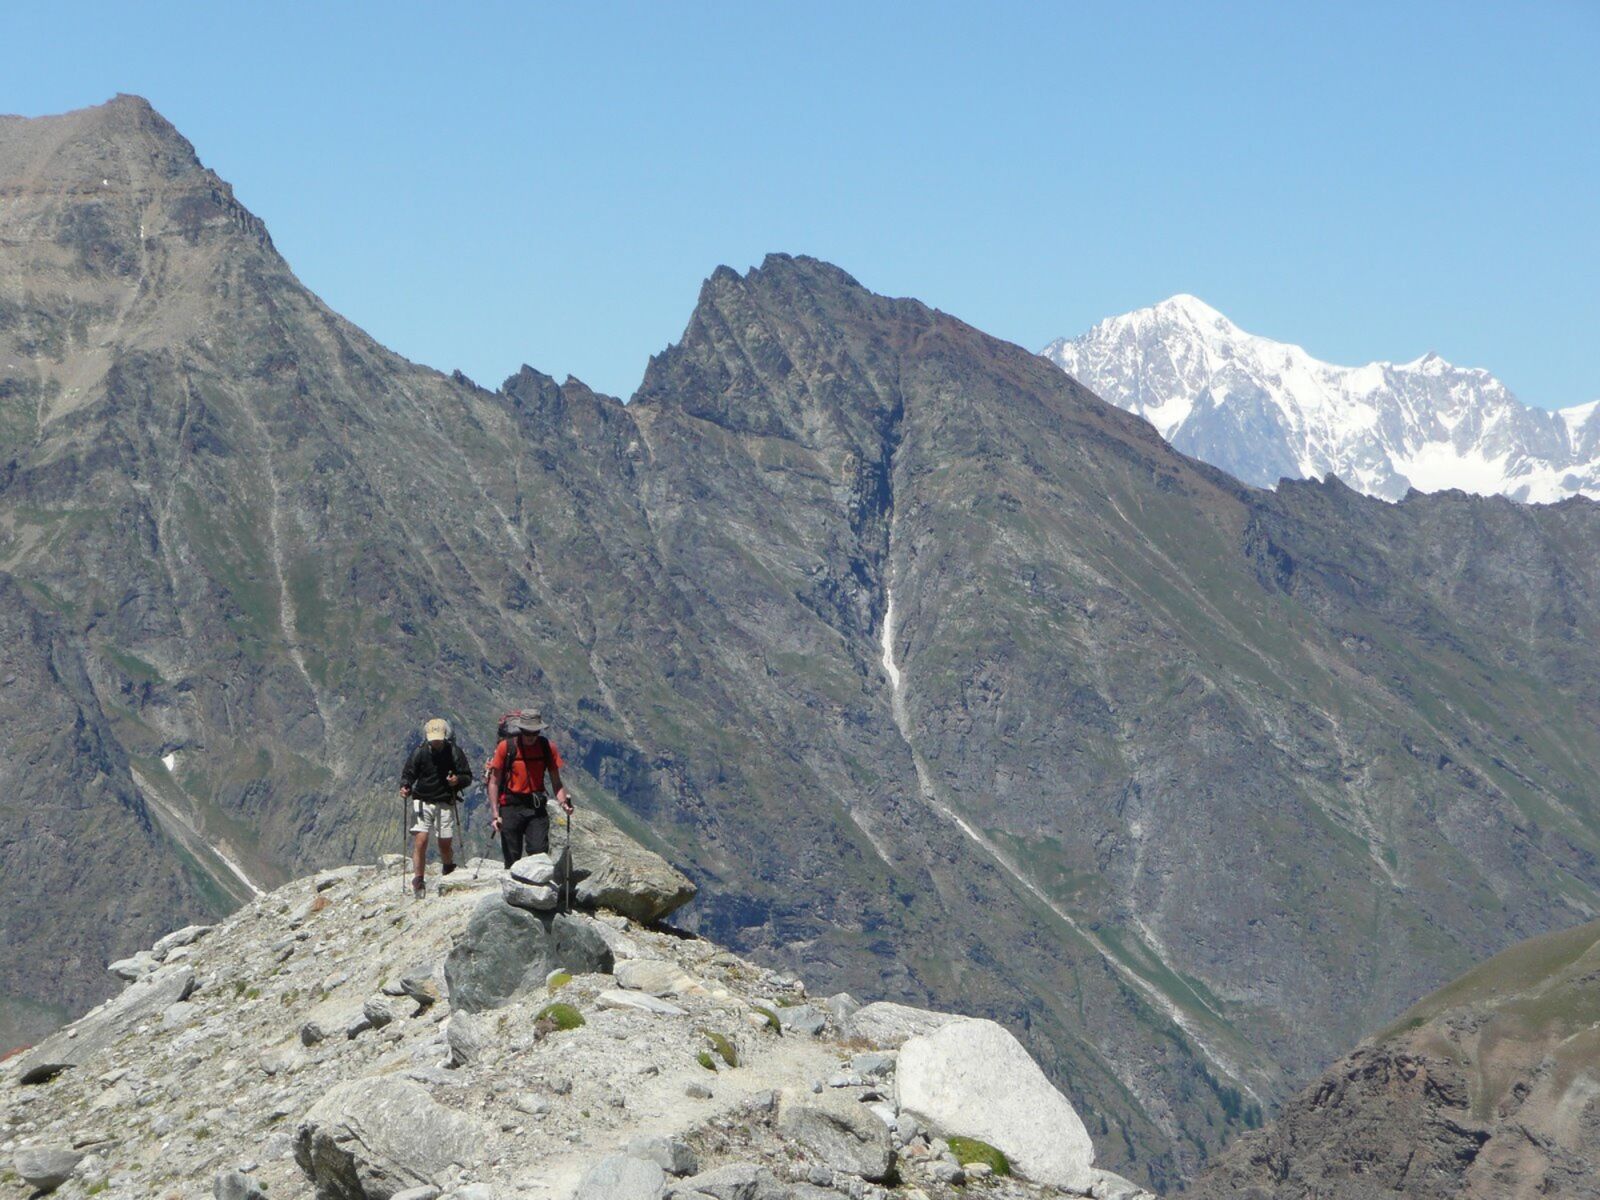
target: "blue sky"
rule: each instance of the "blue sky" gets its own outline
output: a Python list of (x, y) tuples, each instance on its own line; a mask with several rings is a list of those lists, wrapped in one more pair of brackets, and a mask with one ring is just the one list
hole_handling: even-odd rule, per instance
[(8, 46), (0, 110), (35, 115), (97, 103), (122, 90), (148, 96), (261, 217), (301, 278), (344, 314), (408, 357), (496, 384), (523, 362), (626, 396), (652, 354), (680, 336), (703, 278), (720, 262), (745, 269), (772, 249), (827, 257), (878, 291), (915, 296), (1030, 348), (1181, 290), (1200, 295), (1250, 331), (1297, 342), (1331, 361), (1408, 360), (1428, 350), (1497, 372), (1525, 401), (1553, 406), (1600, 398), (1600, 70), (1600, 4), (878, 4), (225, 5), (37, 3), (0, 12), (0, 41)]

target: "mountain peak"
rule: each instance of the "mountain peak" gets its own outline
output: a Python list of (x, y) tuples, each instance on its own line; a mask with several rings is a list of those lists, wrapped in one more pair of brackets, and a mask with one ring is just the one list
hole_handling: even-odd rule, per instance
[(1411, 362), (1342, 366), (1318, 360), (1299, 346), (1248, 333), (1193, 295), (1179, 294), (1145, 309), (1104, 320), (1078, 338), (1053, 341), (1043, 354), (1107, 401), (1147, 418), (1172, 445), (1257, 486), (1274, 487), (1281, 478), (1325, 478), (1336, 474), (1366, 494), (1397, 501), (1413, 489), (1424, 492), (1458, 489), (1537, 502), (1556, 501), (1577, 491), (1600, 495), (1600, 446), (1576, 433), (1584, 421), (1525, 406), (1487, 370), (1457, 367), (1432, 350)]
[(143, 97), (120, 93), (105, 103), (56, 115), (34, 117), (0, 116), (0, 186), (27, 192), (125, 185), (142, 186), (204, 170), (191, 143)]
[(1178, 293), (1154, 305), (1150, 311), (1171, 317), (1180, 317), (1195, 323), (1233, 325), (1222, 313), (1194, 295), (1186, 293)]

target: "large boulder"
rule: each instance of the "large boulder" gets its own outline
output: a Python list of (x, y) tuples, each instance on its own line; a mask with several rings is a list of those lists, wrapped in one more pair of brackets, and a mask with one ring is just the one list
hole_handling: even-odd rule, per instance
[(611, 909), (641, 923), (656, 922), (694, 898), (696, 886), (664, 859), (625, 835), (615, 824), (590, 808), (577, 814), (572, 825), (571, 870), (574, 902), (582, 907)]
[(19, 1079), (23, 1084), (43, 1082), (66, 1070), (93, 1062), (142, 1020), (160, 1015), (172, 1005), (187, 999), (195, 987), (194, 971), (186, 965), (178, 964), (161, 968), (132, 983), (118, 995), (47, 1039), (27, 1055), (20, 1066)]
[(844, 1028), (847, 1036), (864, 1040), (879, 1048), (890, 1049), (900, 1047), (908, 1038), (929, 1033), (957, 1019), (957, 1015), (916, 1008), (911, 1006), (889, 1002), (876, 1002), (857, 1009), (845, 1019)]
[(85, 1156), (84, 1152), (67, 1148), (30, 1147), (19, 1150), (16, 1154), (14, 1164), (17, 1175), (40, 1193), (52, 1192), (67, 1181)]
[(780, 1134), (802, 1146), (829, 1169), (874, 1181), (887, 1180), (893, 1163), (893, 1147), (890, 1131), (883, 1121), (855, 1099), (834, 1094), (786, 1094), (781, 1100), (777, 1125)]
[(1004, 1152), (1017, 1173), (1034, 1183), (1086, 1193), (1093, 1181), (1094, 1151), (1086, 1130), (1074, 1108), (1050, 1082), (1025, 1049), (1006, 1029), (989, 1020), (958, 1018), (932, 1032), (907, 1039), (900, 1051), (896, 1071), (897, 1107), (935, 1133), (945, 1136), (961, 1135), (982, 1140)]
[(543, 988), (550, 971), (560, 969), (574, 974), (611, 972), (614, 962), (612, 953), (590, 918), (579, 915), (534, 912), (509, 905), (498, 895), (482, 898), (445, 961), (445, 976), (452, 1009), (464, 1012), (478, 1012), (501, 1007), (526, 990)]
[(617, 1154), (602, 1159), (583, 1176), (572, 1196), (572, 1200), (659, 1200), (665, 1188), (666, 1175), (657, 1163), (629, 1155)]
[(441, 1188), (443, 1176), (452, 1164), (472, 1165), (485, 1142), (488, 1133), (477, 1121), (439, 1105), (420, 1084), (393, 1076), (381, 1076), (338, 1084), (313, 1106), (297, 1127), (294, 1139), (295, 1160), (314, 1185), (318, 1200), (389, 1200), (399, 1192), (418, 1187)]

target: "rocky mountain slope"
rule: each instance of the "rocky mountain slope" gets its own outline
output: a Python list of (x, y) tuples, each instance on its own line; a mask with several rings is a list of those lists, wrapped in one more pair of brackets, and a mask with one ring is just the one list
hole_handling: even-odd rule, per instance
[[(1046, 361), (915, 302), (874, 295), (836, 267), (787, 255), (708, 278), (682, 339), (655, 359), (629, 405), (525, 368), (496, 392), (404, 362), (329, 311), (297, 282), (258, 223), (147, 104), (127, 98), (65, 117), (0, 121), (0, 570), (31, 606), (16, 678), (0, 695), (0, 715), (37, 748), (0, 800), (0, 876), (34, 906), (0, 928), (0, 993), (77, 1012), (108, 992), (97, 965), (305, 871), (397, 847), (395, 771), (421, 717), (451, 716), (477, 758), (498, 711), (543, 702), (586, 812), (605, 811), (703, 885), (684, 922), (759, 962), (799, 969), (818, 987), (988, 1015), (1014, 1030), (1083, 1115), (1104, 1163), (1148, 1183), (1173, 1185), (1359, 1038), (1492, 950), (1600, 912), (1600, 834), (1587, 783), (1596, 775), (1600, 510), (1584, 500), (1542, 510), (1451, 494), (1385, 506), (1332, 483), (1258, 492), (1172, 451), (1146, 423), (1101, 402)], [(105, 871), (99, 837), (128, 839), (136, 870)], [(61, 945), (81, 947), (48, 985), (30, 964)]]
[[(616, 911), (555, 911), (559, 865), (539, 855), (506, 874), (498, 864), (471, 863), (419, 903), (406, 895), (399, 854), (379, 865), (340, 867), (258, 897), (219, 925), (174, 931), (117, 971), (134, 978), (126, 990), (29, 1053), (1, 1063), (0, 1195), (141, 1200), (151, 1196), (342, 1200), (445, 1199), (711, 1200), (949, 1200), (954, 1197), (1152, 1199), (1124, 1180), (1096, 1168), (1082, 1122), (1008, 1033), (990, 1022), (840, 996), (812, 1001), (800, 980), (747, 962), (709, 942), (629, 920)], [(632, 912), (664, 914), (686, 894), (666, 865), (613, 835), (610, 899)], [(580, 903), (597, 853), (588, 840), (574, 847)]]
[(1195, 296), (1179, 295), (1154, 306), (1105, 320), (1075, 339), (1058, 338), (1042, 352), (1098, 395), (1149, 420), (1175, 447), (1256, 485), (1274, 487), (1280, 479), (1337, 477), (1363, 493), (1398, 501), (1410, 489), (1431, 492), (1453, 489), (1543, 503), (1578, 494), (1600, 496), (1600, 427), (1594, 402), (1553, 412), (1524, 405), (1487, 370), (1459, 368), (1430, 353), (1412, 362), (1338, 366), (1315, 359), (1298, 346), (1248, 334)]
[(1192, 1191), (1197, 1198), (1364, 1200), (1379, 1193), (1431, 1200), (1510, 1200), (1557, 1195), (1576, 1199), (1600, 1196), (1600, 922), (1520, 943), (1417, 1004), (1394, 1025), (1339, 1062), (1285, 1108), (1271, 1128), (1242, 1138)]

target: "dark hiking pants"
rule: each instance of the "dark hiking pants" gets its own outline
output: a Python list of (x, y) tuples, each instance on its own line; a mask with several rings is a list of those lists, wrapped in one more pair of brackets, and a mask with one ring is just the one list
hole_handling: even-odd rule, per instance
[(521, 858), (529, 855), (549, 852), (549, 815), (543, 799), (536, 803), (508, 803), (501, 807), (501, 837), (504, 860), (508, 868)]

